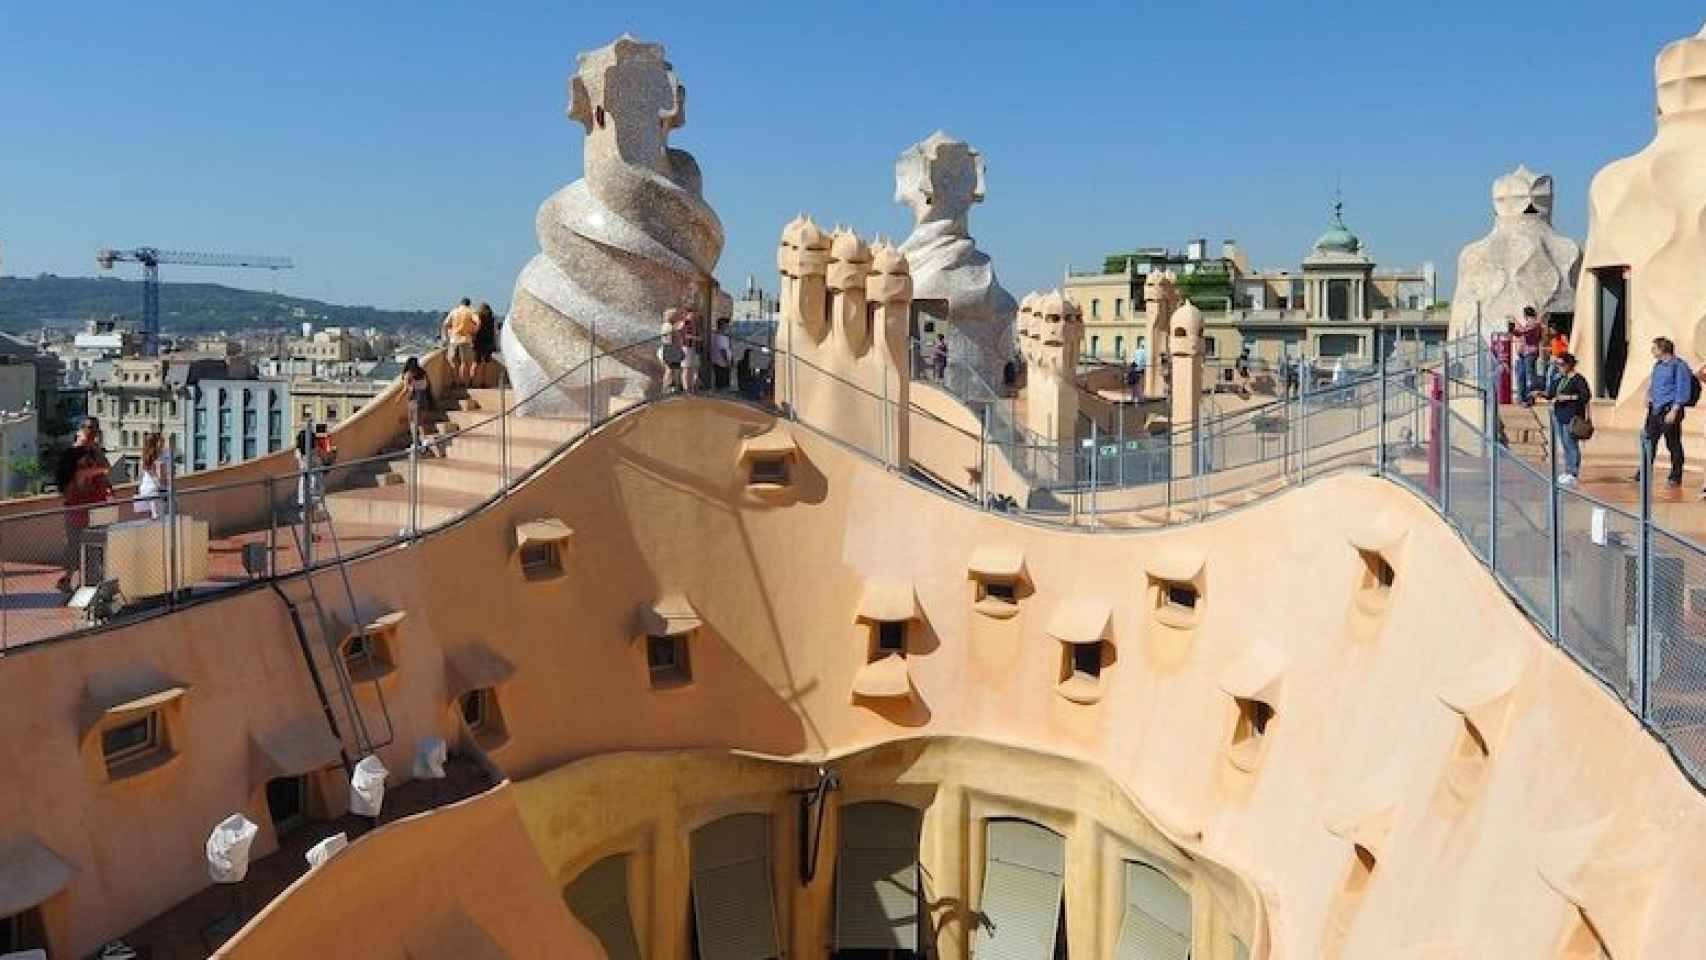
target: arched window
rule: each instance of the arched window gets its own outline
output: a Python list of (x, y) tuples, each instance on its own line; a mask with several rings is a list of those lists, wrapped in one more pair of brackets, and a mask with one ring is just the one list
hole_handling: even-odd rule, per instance
[(597, 937), (610, 960), (641, 960), (628, 899), (628, 854), (618, 854), (601, 859), (585, 869), (564, 891), (564, 899), (574, 916)]
[(1191, 901), (1188, 893), (1168, 876), (1150, 865), (1134, 860), (1125, 863), (1125, 908), (1116, 956), (1117, 960), (1188, 960), (1191, 946)]
[(921, 815), (911, 807), (886, 802), (863, 802), (844, 806), (841, 811), (840, 846), (837, 877), (835, 941), (836, 958), (871, 957), (863, 951), (879, 951), (878, 955), (898, 960), (920, 956), (922, 896), (918, 858)]
[(695, 957), (699, 960), (760, 960), (780, 956), (772, 878), (773, 873), (770, 846), (770, 818), (762, 813), (729, 815), (698, 828), (691, 834), (691, 890)]
[(1043, 826), (1020, 819), (994, 819), (987, 821), (984, 877), (977, 913), (981, 918), (976, 928), (975, 956), (1027, 957), (1046, 958), (1065, 955), (1064, 892), (1064, 838)]

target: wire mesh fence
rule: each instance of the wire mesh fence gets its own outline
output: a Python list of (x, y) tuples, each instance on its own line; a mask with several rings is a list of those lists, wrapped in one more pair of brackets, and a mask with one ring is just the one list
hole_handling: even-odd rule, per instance
[(1636, 705), (1639, 667), (1640, 543), (1640, 518), (1603, 504), (1574, 490), (1559, 488), (1558, 541), (1559, 625), (1554, 638), (1571, 656), (1611, 688), (1626, 704)]
[(1491, 448), (1496, 521), (1491, 525), (1492, 548), (1495, 572), (1532, 618), (1545, 622), (1551, 619), (1553, 602), (1553, 564), (1551, 531), (1553, 486), (1552, 479), (1496, 443)]
[(1644, 678), (1646, 719), (1668, 744), (1682, 765), (1699, 781), (1706, 778), (1706, 628), (1706, 553), (1696, 546), (1668, 533), (1652, 528), (1647, 559), (1648, 590), (1646, 595)]

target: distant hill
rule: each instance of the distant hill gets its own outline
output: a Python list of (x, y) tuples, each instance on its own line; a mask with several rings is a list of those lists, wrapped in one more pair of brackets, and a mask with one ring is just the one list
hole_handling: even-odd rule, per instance
[[(367, 306), (342, 306), (314, 300), (211, 284), (162, 282), (160, 294), (161, 325), (166, 333), (199, 333), (273, 327), (293, 327), (309, 319), (318, 324), (392, 329), (437, 325), (443, 315), (432, 311), (385, 310)], [(44, 275), (33, 278), (0, 277), (0, 330), (16, 333), (34, 332), (46, 321), (79, 321), (91, 318), (105, 319), (115, 314), (140, 323), (143, 303), (143, 282), (113, 278), (68, 278)]]

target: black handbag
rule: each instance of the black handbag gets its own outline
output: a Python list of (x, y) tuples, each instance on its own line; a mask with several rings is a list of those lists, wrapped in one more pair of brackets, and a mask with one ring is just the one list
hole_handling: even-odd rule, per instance
[(1595, 431), (1595, 427), (1592, 421), (1583, 415), (1576, 415), (1570, 421), (1567, 428), (1572, 437), (1578, 440), (1586, 440), (1591, 439)]

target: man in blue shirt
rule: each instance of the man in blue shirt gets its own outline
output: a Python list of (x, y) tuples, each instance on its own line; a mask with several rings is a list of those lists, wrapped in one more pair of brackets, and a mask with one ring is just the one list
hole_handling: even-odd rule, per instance
[(1681, 427), (1685, 409), (1692, 392), (1690, 381), (1694, 375), (1686, 362), (1675, 356), (1673, 342), (1664, 336), (1653, 340), (1652, 353), (1655, 362), (1650, 379), (1645, 432), (1649, 465), (1656, 456), (1657, 441), (1662, 435), (1670, 456), (1669, 485), (1678, 487), (1682, 482), (1684, 460)]

